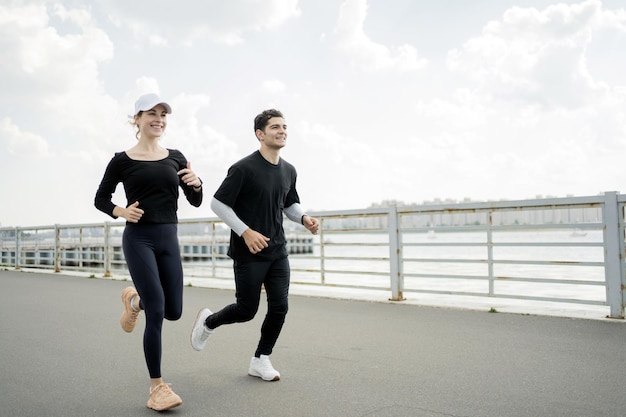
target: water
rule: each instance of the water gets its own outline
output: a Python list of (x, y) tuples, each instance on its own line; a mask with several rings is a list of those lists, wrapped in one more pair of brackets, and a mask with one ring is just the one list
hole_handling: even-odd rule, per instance
[[(493, 259), (497, 261), (551, 262), (543, 265), (494, 263), (493, 295), (519, 297), (538, 297), (571, 300), (583, 300), (595, 303), (604, 303), (606, 296), (604, 270), (603, 266), (589, 266), (579, 264), (583, 262), (603, 262), (604, 251), (602, 246), (496, 246), (493, 250)], [(484, 244), (488, 241), (484, 232), (438, 233), (434, 236), (424, 233), (404, 236), (403, 249), (404, 261), (402, 265), (405, 274), (404, 293), (417, 292), (464, 293), (484, 296), (489, 294), (489, 268), (486, 262), (488, 255), (486, 246), (453, 246), (461, 244)], [(370, 288), (390, 292), (390, 272), (388, 240), (387, 234), (332, 234), (325, 239), (323, 264), (324, 278), (322, 283), (319, 237), (314, 240), (314, 252), (309, 255), (291, 255), (292, 283), (322, 284), (343, 290), (353, 288)], [(492, 236), (495, 244), (602, 244), (602, 231), (592, 230), (583, 235), (575, 235), (572, 230), (550, 231), (497, 232)], [(195, 277), (210, 276), (213, 271), (208, 263), (186, 264), (186, 275)], [(232, 262), (228, 259), (219, 261), (218, 276), (232, 283)], [(413, 244), (426, 244), (430, 246), (410, 246)]]

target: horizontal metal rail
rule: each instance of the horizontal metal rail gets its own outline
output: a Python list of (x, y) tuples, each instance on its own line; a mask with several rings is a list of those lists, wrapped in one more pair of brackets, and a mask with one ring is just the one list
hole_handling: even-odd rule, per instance
[[(601, 305), (609, 307), (609, 316), (623, 318), (625, 301), (624, 210), (626, 196), (609, 192), (596, 196), (489, 202), (478, 202), (317, 212), (321, 226), (319, 235), (314, 237), (296, 223), (285, 222), (292, 268), (292, 283), (351, 289), (372, 289), (389, 291), (391, 300), (402, 300), (407, 293), (439, 294)], [(121, 244), (124, 222), (0, 228), (0, 266), (17, 269), (26, 268), (48, 269), (56, 272), (79, 271), (105, 276), (128, 275)], [(218, 218), (180, 219), (179, 234), (182, 260), (186, 275), (198, 279), (232, 280), (232, 263), (226, 255), (230, 231)]]

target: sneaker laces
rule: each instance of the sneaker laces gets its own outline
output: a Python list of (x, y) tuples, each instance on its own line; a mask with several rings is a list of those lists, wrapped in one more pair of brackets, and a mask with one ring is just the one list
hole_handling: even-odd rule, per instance
[(160, 384), (153, 388), (151, 386), (150, 390), (150, 394), (156, 393), (158, 391), (162, 391), (162, 394), (168, 395), (168, 396), (173, 394), (173, 392), (170, 386), (172, 384), (168, 383), (160, 383)]
[(267, 356), (262, 356), (264, 357), (257, 358), (259, 359), (257, 363), (258, 363), (260, 369), (264, 372), (276, 372), (276, 371), (273, 367), (270, 360)]

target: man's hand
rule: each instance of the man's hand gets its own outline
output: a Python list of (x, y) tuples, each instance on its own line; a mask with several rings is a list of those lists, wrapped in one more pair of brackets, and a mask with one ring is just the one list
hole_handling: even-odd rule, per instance
[(305, 228), (309, 230), (313, 235), (316, 235), (319, 229), (319, 223), (317, 219), (309, 216), (308, 215), (304, 215), (302, 221), (303, 224)]
[(256, 254), (268, 247), (268, 242), (271, 238), (266, 237), (260, 233), (248, 228), (243, 233), (241, 236), (244, 240), (247, 247), (252, 254)]

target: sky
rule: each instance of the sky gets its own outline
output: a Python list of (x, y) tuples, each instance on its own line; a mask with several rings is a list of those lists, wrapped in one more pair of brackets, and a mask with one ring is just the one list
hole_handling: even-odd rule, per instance
[[(128, 116), (138, 95), (155, 91), (173, 107), (161, 145), (182, 151), (204, 183), (205, 203), (199, 208), (191, 207), (180, 194), (179, 219), (215, 217), (208, 203), (231, 164), (260, 148), (253, 131), (253, 117), (264, 109), (277, 108), (285, 114), (289, 137), (281, 156), (296, 167), (301, 205), (308, 212), (365, 208), (385, 202), (420, 204), (437, 200), (480, 201), (595, 195), (608, 191), (626, 191), (626, 3), (622, 0), (547, 1), (541, 0), (180, 0), (176, 2), (128, 0), (0, 0), (0, 227), (93, 223), (112, 220), (94, 207), (93, 200), (105, 168), (115, 153), (131, 148), (136, 140)], [(121, 183), (112, 200), (119, 205), (126, 205)]]

